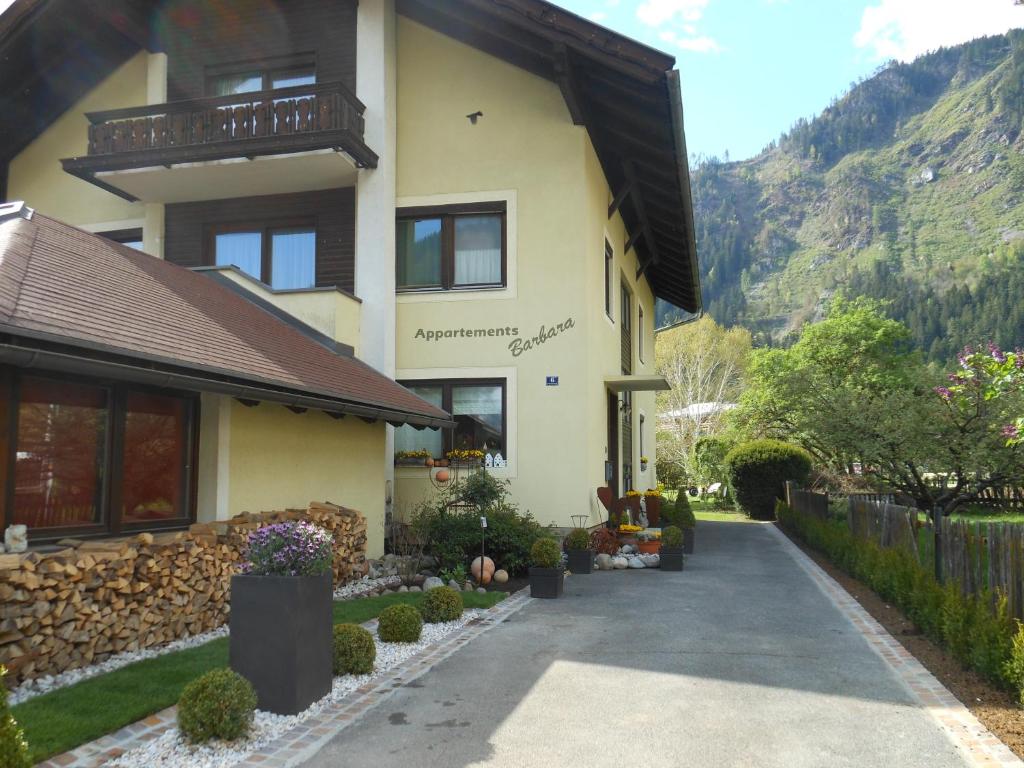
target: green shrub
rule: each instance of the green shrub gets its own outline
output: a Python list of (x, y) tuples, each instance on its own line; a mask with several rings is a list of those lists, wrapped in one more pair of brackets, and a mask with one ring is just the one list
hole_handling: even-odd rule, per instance
[(425, 593), (419, 609), (424, 621), (428, 623), (439, 623), (457, 620), (462, 615), (464, 608), (462, 594), (449, 587), (442, 586), (430, 589)]
[(1013, 688), (1017, 694), (1018, 703), (1024, 708), (1024, 626), (1018, 621), (1016, 631), (1011, 640), (1011, 648), (1009, 656), (1004, 663), (1003, 672), (1003, 677)]
[(187, 685), (182, 692), (178, 705), (178, 726), (181, 733), (192, 743), (204, 743), (214, 738), (230, 741), (246, 736), (251, 728), (258, 699), (252, 686), (245, 678), (226, 667), (209, 671)]
[(662, 529), (661, 543), (664, 548), (677, 548), (683, 546), (683, 532), (679, 527), (672, 525)]
[(531, 549), (530, 558), (531, 566), (539, 568), (557, 568), (561, 563), (561, 552), (555, 540), (550, 538), (541, 538), (535, 541)]
[(675, 503), (664, 502), (662, 513), (662, 519), (663, 527), (675, 526), (681, 528), (693, 528), (697, 523), (685, 488), (677, 491)]
[(382, 611), (378, 618), (378, 636), (383, 642), (404, 643), (418, 642), (422, 631), (423, 619), (417, 607), (407, 604), (398, 604), (389, 606)]
[[(487, 552), (497, 565), (512, 574), (522, 574), (527, 566), (531, 546), (542, 532), (542, 528), (530, 514), (521, 514), (515, 507), (500, 502), (495, 506), (478, 511), (453, 511), (447, 508), (422, 508), (418, 514), (418, 525), (429, 552), (438, 560), (440, 568), (454, 568), (471, 561), (480, 554), (481, 538), (485, 534)], [(489, 526), (483, 531), (480, 524), (480, 514), (486, 514)]]
[(832, 562), (902, 610), (928, 638), (948, 649), (964, 666), (972, 668), (993, 684), (1015, 690), (1024, 706), (1024, 631), (1009, 618), (1005, 596), (985, 592), (965, 597), (953, 583), (942, 587), (935, 579), (929, 563), (924, 566), (913, 552), (900, 548), (883, 549), (873, 542), (858, 539), (853, 536), (845, 523), (799, 514), (780, 501), (775, 509), (780, 523), (796, 538), (822, 553)]
[(462, 502), (473, 504), (482, 510), (489, 509), (498, 504), (507, 494), (508, 481), (499, 480), (491, 473), (484, 469), (480, 469), (470, 474), (460, 485), (459, 495)]
[(333, 671), (335, 675), (343, 675), (347, 674), (360, 675), (370, 674), (373, 670), (376, 653), (376, 648), (372, 634), (364, 628), (355, 624), (338, 624), (333, 629)]
[(725, 460), (729, 475), (729, 484), (734, 491), (738, 503), (751, 518), (761, 520), (772, 520), (776, 500), (783, 498), (785, 480), (791, 480), (801, 483), (805, 482), (811, 470), (811, 457), (804, 449), (774, 440), (755, 440), (738, 446), (728, 453)]
[(29, 768), (32, 764), (29, 758), (28, 747), (21, 729), (11, 714), (8, 705), (8, 693), (2, 679), (6, 674), (6, 668), (0, 665), (0, 766), (7, 768)]
[(586, 550), (590, 548), (590, 535), (585, 529), (579, 528), (575, 528), (565, 537), (564, 546), (566, 550)]

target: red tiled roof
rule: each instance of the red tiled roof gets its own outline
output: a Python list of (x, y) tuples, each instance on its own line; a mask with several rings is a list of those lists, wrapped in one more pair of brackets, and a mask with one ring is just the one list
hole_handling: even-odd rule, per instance
[(240, 382), (285, 395), (297, 394), (337, 403), (341, 413), (349, 405), (380, 410), (380, 417), (391, 421), (443, 427), (451, 417), (354, 357), (339, 355), (232, 290), (207, 277), (83, 231), (37, 213), (4, 216), (0, 206), (0, 331), (18, 337), (52, 342), (177, 370)]

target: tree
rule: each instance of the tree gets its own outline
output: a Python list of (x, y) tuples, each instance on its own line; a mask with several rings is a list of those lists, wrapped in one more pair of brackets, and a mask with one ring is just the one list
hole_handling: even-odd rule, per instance
[(705, 316), (697, 322), (659, 334), (656, 350), (656, 367), (669, 383), (671, 390), (658, 394), (659, 429), (658, 452), (668, 461), (683, 466), (687, 476), (694, 476), (694, 447), (702, 437), (718, 434), (723, 430), (728, 408), (737, 401), (743, 390), (745, 372), (752, 345), (750, 332), (742, 328), (724, 329), (710, 317)]

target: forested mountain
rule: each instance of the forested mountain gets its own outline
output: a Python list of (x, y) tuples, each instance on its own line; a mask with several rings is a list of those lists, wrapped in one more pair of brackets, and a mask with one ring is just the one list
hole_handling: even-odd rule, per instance
[[(989, 338), (1010, 347), (1024, 340), (1024, 32), (1017, 31), (930, 53), (908, 64), (891, 63), (855, 86), (812, 120), (802, 120), (755, 158), (737, 163), (699, 158), (692, 173), (696, 230), (706, 309), (719, 323), (748, 325), (760, 341), (784, 342), (804, 320), (817, 318), (836, 291), (888, 300), (894, 317), (907, 323), (922, 349), (934, 360), (946, 360), (963, 344)], [(659, 321), (671, 321), (673, 313), (662, 307)]]

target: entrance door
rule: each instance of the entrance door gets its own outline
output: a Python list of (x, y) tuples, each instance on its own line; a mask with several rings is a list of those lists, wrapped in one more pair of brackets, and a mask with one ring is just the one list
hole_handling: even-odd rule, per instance
[(618, 399), (615, 392), (607, 392), (608, 402), (607, 424), (608, 432), (607, 438), (608, 450), (608, 461), (611, 466), (611, 479), (607, 482), (615, 499), (620, 498), (619, 485), (619, 414)]

